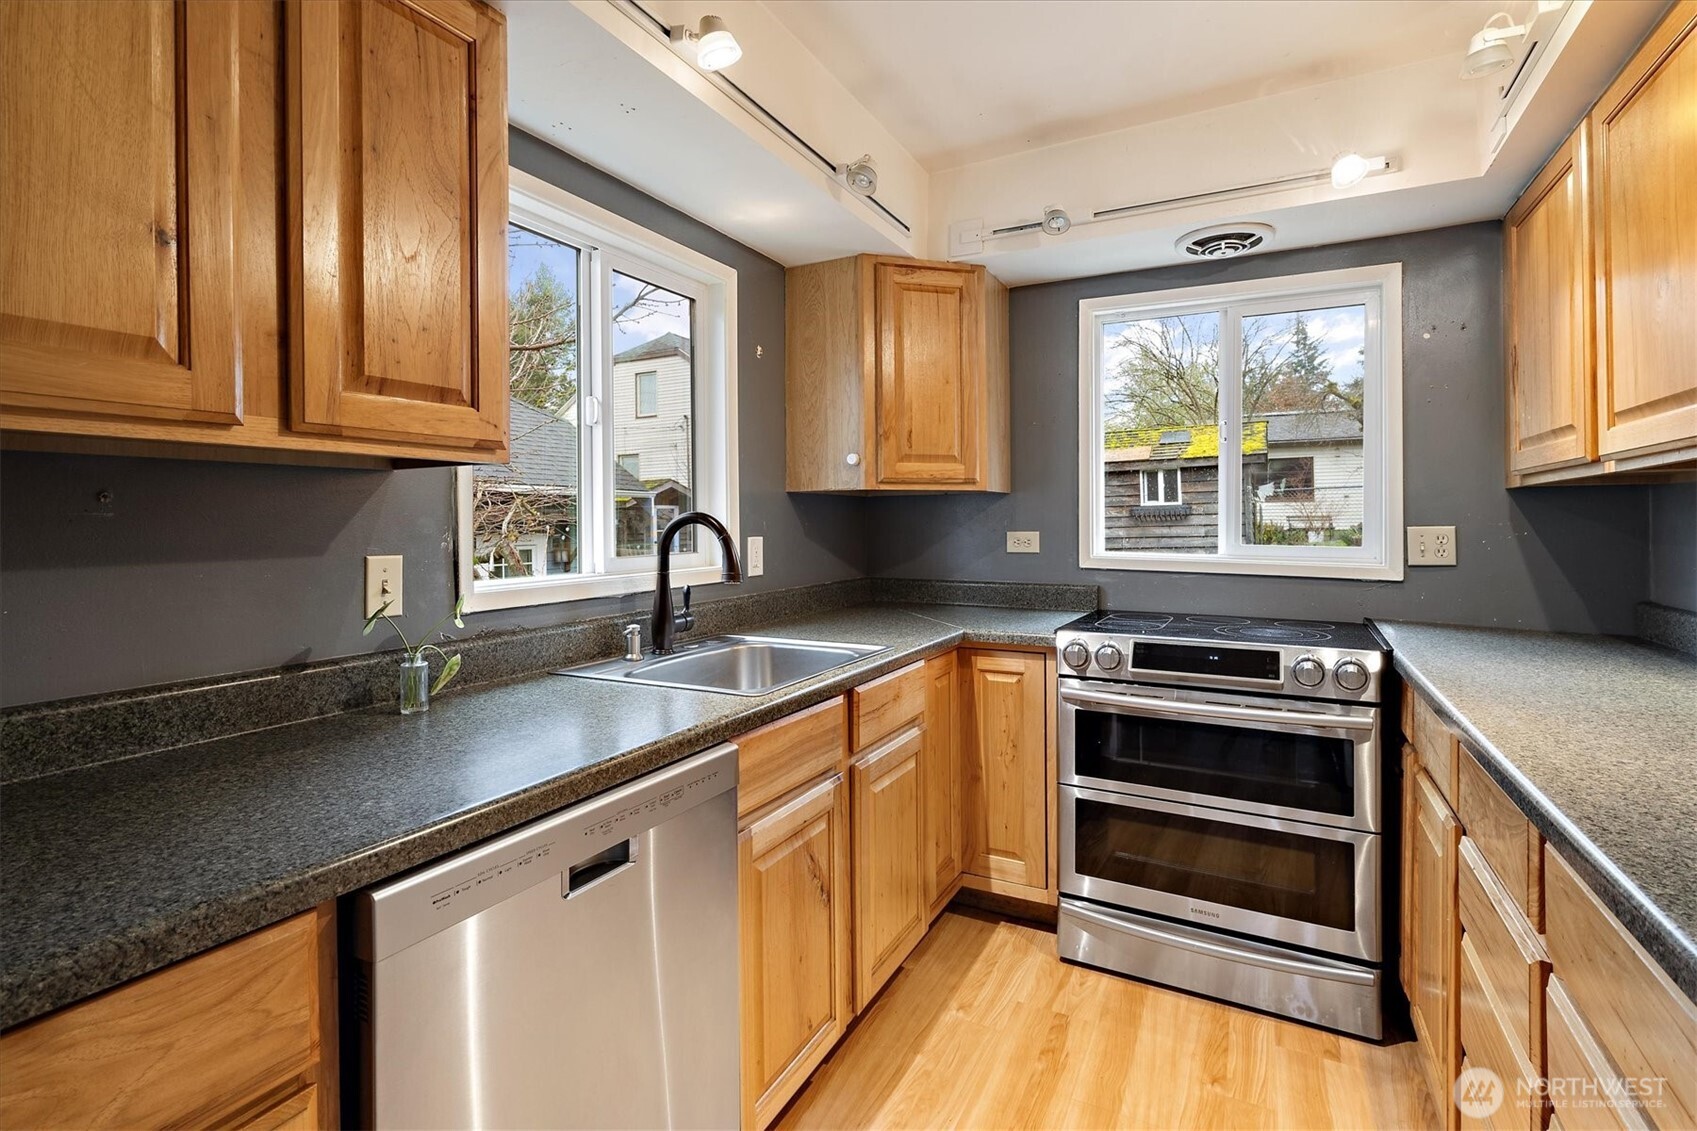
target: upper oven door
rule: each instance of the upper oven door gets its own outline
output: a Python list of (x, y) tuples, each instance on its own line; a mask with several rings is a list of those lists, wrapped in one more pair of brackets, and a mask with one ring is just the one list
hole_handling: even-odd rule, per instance
[(1360, 705), (1323, 703), (1062, 678), (1059, 682), (1059, 773), (1061, 783), (1372, 832), (1380, 830), (1379, 709)]

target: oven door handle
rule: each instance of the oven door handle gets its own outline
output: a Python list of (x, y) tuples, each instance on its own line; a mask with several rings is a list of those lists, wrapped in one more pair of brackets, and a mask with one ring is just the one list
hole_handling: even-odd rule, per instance
[(1077, 903), (1067, 902), (1066, 912), (1110, 929), (1137, 936), (1151, 942), (1188, 951), (1212, 958), (1253, 965), (1274, 971), (1362, 986), (1372, 986), (1376, 978), (1373, 972), (1340, 964), (1313, 962), (1248, 950), (1159, 929), (1142, 922), (1133, 922)]
[(1345, 716), (1296, 711), (1266, 709), (1219, 703), (1194, 703), (1182, 700), (1156, 699), (1122, 693), (1102, 693), (1063, 687), (1061, 697), (1064, 701), (1127, 709), (1138, 713), (1170, 718), (1252, 722), (1281, 726), (1300, 726), (1323, 729), (1373, 731), (1375, 722), (1369, 717)]

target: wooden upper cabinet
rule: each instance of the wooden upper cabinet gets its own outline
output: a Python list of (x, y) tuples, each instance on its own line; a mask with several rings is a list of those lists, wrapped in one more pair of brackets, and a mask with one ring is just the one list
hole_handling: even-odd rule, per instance
[(231, 424), (241, 420), (240, 341), (235, 283), (237, 198), (237, 5), (231, 0), (178, 5), (166, 0), (132, 0), (123, 4), (17, 3), (0, 4), (0, 404), (9, 409), (62, 411), (118, 417)]
[(286, 39), (290, 248), (292, 425), (303, 430), (500, 449), (505, 447), (507, 410), (506, 223), (506, 81), (503, 16), (470, 0), (302, 0), (287, 4)]
[(1697, 0), (1685, 0), (1674, 7), (1590, 113), (1597, 274), (1597, 409), (1600, 455), (1605, 459), (1697, 443), (1697, 192), (1697, 14)]
[(1592, 275), (1589, 219), (1587, 123), (1582, 123), (1530, 185), (1504, 221), (1508, 298), (1510, 472), (1520, 473), (1595, 460), (1595, 399), (1592, 393)]
[(982, 273), (881, 261), (874, 269), (878, 351), (877, 372), (877, 476), (880, 484), (974, 483), (980, 476), (983, 398), (975, 375), (982, 370), (983, 336), (968, 331), (982, 322)]
[(787, 488), (793, 491), (1005, 491), (1009, 489), (1007, 289), (980, 266), (865, 255), (790, 269), (786, 286)]

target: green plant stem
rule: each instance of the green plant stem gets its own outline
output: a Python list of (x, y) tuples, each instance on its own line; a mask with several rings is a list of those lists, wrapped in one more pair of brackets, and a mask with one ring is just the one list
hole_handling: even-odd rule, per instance
[(414, 656), (417, 650), (412, 647), (408, 641), (404, 633), (394, 619), (386, 614), (382, 614), (382, 618), (397, 634), (402, 640), (404, 649), (408, 656)]

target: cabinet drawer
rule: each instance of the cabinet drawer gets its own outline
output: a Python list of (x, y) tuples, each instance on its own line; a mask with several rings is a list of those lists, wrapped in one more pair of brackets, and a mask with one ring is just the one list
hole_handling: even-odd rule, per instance
[(1542, 926), (1541, 837), (1499, 785), (1492, 779), (1470, 750), (1463, 747), (1458, 750), (1459, 782), (1458, 815), (1471, 840), (1526, 918), (1536, 928)]
[(1639, 1131), (1649, 1126), (1635, 1106), (1617, 1106), (1611, 1099), (1626, 1096), (1625, 1083), (1620, 1080), (1558, 977), (1551, 977), (1546, 988), (1547, 1046), (1547, 1073), (1553, 1127), (1557, 1122), (1576, 1131)]
[(1470, 832), (1461, 839), (1458, 884), (1461, 921), (1516, 1048), (1528, 1059), (1535, 1072), (1543, 1067), (1543, 988), (1549, 972), (1549, 959), (1534, 930), (1489, 868)]
[(1405, 685), (1406, 706), (1405, 715), (1405, 735), (1417, 751), (1422, 765), (1430, 775), (1444, 798), (1453, 809), (1456, 805), (1458, 789), (1456, 779), (1459, 752), (1457, 739), (1441, 721), (1428, 701), (1411, 687)]
[(1553, 969), (1597, 1040), (1598, 1045), (1623, 1079), (1661, 1078), (1660, 1106), (1649, 1115), (1657, 1127), (1697, 1127), (1697, 1010), (1621, 926), (1559, 854), (1545, 846), (1546, 941)]
[(11, 1127), (147, 1127), (216, 1124), (281, 1090), (292, 1080), (309, 1084), (318, 1052), (320, 918), (309, 911), (7, 1032), (0, 1045), (0, 1125)]
[(847, 763), (847, 725), (843, 697), (838, 697), (760, 728), (735, 740), (739, 748), (738, 764), (739, 776), (738, 811), (740, 820), (814, 779), (835, 772)]
[(857, 752), (864, 751), (922, 716), (925, 710), (926, 688), (924, 662), (920, 661), (888, 674), (851, 691), (853, 726), (853, 749)]
[(1542, 1131), (1542, 1101), (1537, 1090), (1538, 1073), (1512, 1036), (1503, 1005), (1496, 998), (1473, 937), (1464, 933), (1461, 940), (1459, 1030), (1465, 1061), (1470, 1066), (1490, 1069), (1498, 1075), (1505, 1090), (1501, 1105), (1486, 1117), (1463, 1120), (1463, 1125), (1522, 1131)]

